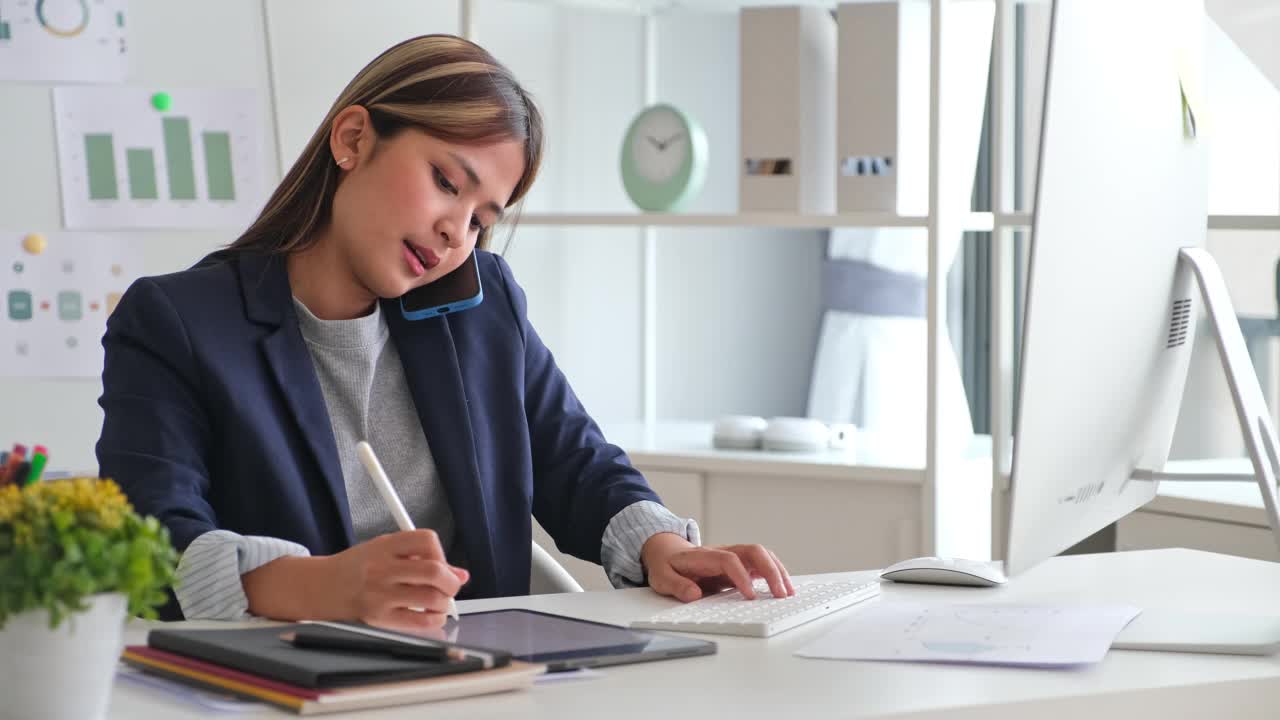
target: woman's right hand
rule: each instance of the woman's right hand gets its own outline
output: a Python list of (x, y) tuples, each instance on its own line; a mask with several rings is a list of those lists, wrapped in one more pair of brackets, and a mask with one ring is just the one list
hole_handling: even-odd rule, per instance
[(333, 572), (331, 586), (341, 607), (340, 612), (349, 619), (358, 619), (371, 625), (407, 632), (421, 632), (443, 627), (449, 602), (469, 578), (469, 573), (464, 569), (449, 565), (436, 533), (428, 528), (381, 535), (328, 558)]
[(369, 624), (407, 632), (428, 633), (445, 625), (448, 602), (469, 578), (468, 571), (449, 565), (435, 531), (424, 529), (385, 534), (331, 556), (281, 557), (240, 576), (251, 614), (280, 620), (360, 620)]

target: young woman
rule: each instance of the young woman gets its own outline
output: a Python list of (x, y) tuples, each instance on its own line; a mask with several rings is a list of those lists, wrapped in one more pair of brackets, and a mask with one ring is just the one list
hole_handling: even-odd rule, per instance
[[(539, 170), (543, 135), (541, 115), (509, 71), (478, 46), (453, 36), (432, 35), (405, 41), (372, 60), (346, 87), (256, 221), (237, 241), (187, 271), (137, 281), (112, 313), (104, 340), (104, 427), (97, 448), (101, 474), (120, 483), (139, 512), (159, 517), (183, 554), (167, 618), (235, 618), (245, 613), (282, 619), (353, 619), (409, 631), (439, 627), (450, 598), (525, 595), (529, 589), (531, 517), (536, 517), (566, 553), (603, 564), (615, 586), (644, 585), (687, 602), (731, 583), (752, 597), (751, 577), (764, 577), (775, 596), (794, 593), (783, 564), (763, 546), (699, 547), (696, 525), (667, 511), (620, 449), (606, 442), (527, 320), (525, 297), (502, 258), (484, 251), (492, 226), (525, 195)], [(402, 316), (396, 298), (457, 268), (474, 250), (485, 291), (481, 305), (454, 315), (411, 322)], [(370, 441), (419, 530), (400, 532), (355, 456), (357, 441)]]

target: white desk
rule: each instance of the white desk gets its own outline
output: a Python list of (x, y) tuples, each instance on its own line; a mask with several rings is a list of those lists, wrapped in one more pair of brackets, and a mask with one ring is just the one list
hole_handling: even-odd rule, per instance
[[(598, 679), (539, 686), (524, 692), (360, 713), (357, 718), (606, 718), (655, 720), (671, 718), (945, 718), (952, 719), (1157, 718), (1275, 718), (1280, 711), (1280, 657), (1244, 657), (1112, 651), (1102, 664), (1077, 671), (1062, 671), (796, 659), (791, 653), (828, 628), (855, 607), (766, 640), (718, 637), (719, 653), (715, 656), (606, 668)], [(1274, 613), (1280, 600), (1280, 564), (1185, 550), (1152, 551), (1054, 558), (996, 590), (956, 589), (886, 584), (881, 602), (904, 598), (945, 601), (1082, 602), (1125, 602), (1151, 608)], [(511, 607), (523, 607), (619, 624), (650, 614), (674, 602), (643, 589), (460, 602), (462, 612)], [(116, 684), (108, 717), (114, 720), (153, 720), (203, 717), (193, 710), (134, 685)], [(126, 641), (140, 643), (146, 629), (132, 626)], [(285, 717), (284, 712), (271, 710), (245, 717)]]

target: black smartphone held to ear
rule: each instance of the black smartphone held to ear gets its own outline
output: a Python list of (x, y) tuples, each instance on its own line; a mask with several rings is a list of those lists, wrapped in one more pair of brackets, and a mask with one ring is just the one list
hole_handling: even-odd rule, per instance
[(429, 284), (413, 289), (400, 297), (401, 314), (408, 320), (421, 320), (449, 313), (454, 313), (477, 306), (484, 300), (476, 255), (474, 249), (459, 267)]

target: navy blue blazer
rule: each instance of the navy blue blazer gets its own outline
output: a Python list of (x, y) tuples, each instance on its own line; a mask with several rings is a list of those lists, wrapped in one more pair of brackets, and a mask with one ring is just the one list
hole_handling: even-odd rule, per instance
[[(106, 325), (102, 405), (106, 415), (97, 450), (101, 476), (115, 479), (139, 513), (156, 516), (168, 529), (179, 551), (206, 531), (217, 529), (289, 539), (322, 556), (340, 552), (354, 543), (345, 485), (324, 398), (295, 314), (283, 256), (222, 252), (185, 271), (136, 281), (125, 294)], [(404, 320), (394, 299), (381, 304), (450, 505), (471, 578), (459, 597), (527, 595), (530, 575), (531, 515), (553, 536), (560, 550), (598, 564), (603, 533), (614, 514), (636, 501), (658, 499), (621, 449), (606, 442), (527, 319), (525, 296), (501, 257), (477, 251), (485, 298), (481, 305), (458, 314), (417, 321)], [(172, 597), (162, 616), (182, 617)]]

